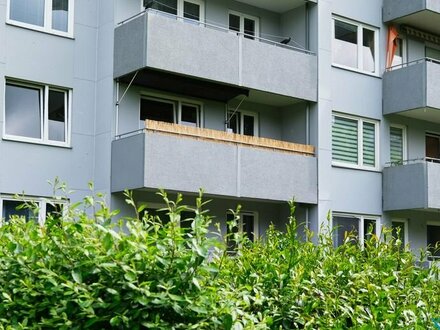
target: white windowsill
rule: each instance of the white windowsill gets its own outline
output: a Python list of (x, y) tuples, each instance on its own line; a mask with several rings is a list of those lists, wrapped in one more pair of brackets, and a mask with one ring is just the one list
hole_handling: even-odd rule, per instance
[(54, 141), (44, 141), (42, 140), (23, 137), (16, 136), (12, 136), (4, 135), (2, 138), (2, 140), (14, 142), (18, 142), (32, 144), (40, 145), (45, 146), (63, 148), (68, 149), (72, 149), (71, 145), (67, 143), (58, 142)]
[(373, 73), (365, 71), (364, 71), (351, 67), (338, 64), (332, 63), (332, 67), (338, 68), (341, 69), (348, 71), (365, 75), (376, 78), (382, 79), (382, 77), (377, 73)]
[(12, 26), (18, 27), (30, 30), (47, 34), (74, 40), (75, 39), (72, 33), (65, 32), (46, 28), (35, 25), (25, 23), (8, 19), (6, 19), (6, 24)]
[(379, 168), (375, 167), (369, 167), (351, 164), (341, 163), (332, 161), (332, 167), (339, 168), (349, 169), (356, 170), (366, 171), (370, 172), (381, 173), (381, 171)]

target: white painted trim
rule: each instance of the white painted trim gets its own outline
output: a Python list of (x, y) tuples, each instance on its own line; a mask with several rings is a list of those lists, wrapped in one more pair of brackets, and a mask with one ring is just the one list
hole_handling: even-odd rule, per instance
[(74, 4), (75, 0), (69, 0), (68, 5), (68, 17), (67, 32), (57, 30), (52, 28), (52, 0), (45, 0), (44, 9), (44, 24), (42, 27), (40, 26), (14, 20), (10, 18), (10, 2), (14, 0), (7, 0), (6, 7), (7, 12), (6, 15), (6, 23), (12, 25), (28, 29), (46, 33), (69, 38), (73, 38), (74, 34)]
[[(239, 217), (237, 225), (238, 225), (238, 232), (243, 235), (243, 215), (249, 215), (253, 216), (253, 234), (255, 239), (259, 237), (259, 216), (258, 212), (254, 211), (239, 210), (241, 211), (238, 214)], [(233, 213), (229, 211), (227, 211), (225, 215), (230, 214), (232, 215)]]
[[(237, 110), (236, 112), (234, 108), (230, 108), (227, 110), (226, 117), (230, 119), (231, 119), (230, 115), (235, 111), (235, 115), (239, 115), (240, 117), (240, 126), (238, 129), (238, 133), (236, 134), (240, 134), (243, 135), (244, 125), (243, 117), (245, 115), (254, 117), (254, 136), (257, 137), (259, 136), (259, 117), (257, 112), (254, 112), (246, 110)], [(227, 128), (227, 123), (226, 126)]]
[[(259, 38), (260, 36), (260, 21), (259, 17), (254, 16), (242, 13), (242, 12), (235, 11), (233, 10), (229, 10), (228, 13), (228, 28), (229, 26), (229, 14), (232, 14), (236, 16), (240, 17), (240, 24), (239, 29), (240, 34), (244, 35), (244, 18), (255, 21), (255, 37)], [(231, 31), (234, 32), (236, 31)]]
[(376, 225), (375, 235), (379, 237), (379, 233), (381, 232), (381, 225), (380, 216), (370, 215), (366, 215), (353, 213), (333, 212), (332, 211), (331, 220), (331, 229), (333, 230), (334, 226), (333, 225), (333, 218), (336, 217), (342, 217), (357, 218), (359, 221), (359, 231), (358, 235), (359, 235), (358, 239), (360, 246), (364, 246), (364, 238), (365, 234), (364, 229), (364, 221), (367, 220), (371, 220), (375, 221)]

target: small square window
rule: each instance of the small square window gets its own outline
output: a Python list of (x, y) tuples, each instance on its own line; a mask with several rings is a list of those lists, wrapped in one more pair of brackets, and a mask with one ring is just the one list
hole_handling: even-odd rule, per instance
[(5, 126), (4, 137), (7, 138), (31, 142), (36, 142), (67, 146), (69, 142), (68, 127), (69, 99), (69, 91), (45, 85), (39, 85), (17, 82), (8, 80), (6, 83), (5, 94)]

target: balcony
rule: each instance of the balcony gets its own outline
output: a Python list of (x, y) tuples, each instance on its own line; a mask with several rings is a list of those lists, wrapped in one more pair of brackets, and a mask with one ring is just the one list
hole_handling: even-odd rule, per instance
[(391, 68), (391, 70), (384, 73), (383, 80), (383, 114), (399, 114), (418, 119), (440, 123), (440, 61), (427, 58)]
[(431, 161), (419, 160), (414, 160), (400, 165), (384, 168), (383, 173), (383, 195), (384, 211), (407, 210), (414, 209), (429, 210), (440, 210), (440, 163)]
[(279, 13), (283, 13), (298, 7), (302, 5), (307, 2), (313, 3), (317, 3), (317, 0), (279, 0), (275, 1), (259, 0), (236, 0), (239, 2), (247, 4), (252, 6)]
[(286, 201), (292, 198), (301, 203), (317, 203), (317, 165), (313, 146), (292, 143), (263, 138), (245, 136), (208, 129), (204, 129), (147, 120), (145, 129), (138, 133), (119, 137), (112, 144), (112, 177), (111, 188), (113, 193), (127, 189), (152, 189), (163, 188), (167, 190), (194, 193), (203, 188), (207, 194), (214, 195), (280, 201)]
[(122, 23), (115, 29), (114, 72), (115, 78), (125, 78), (129, 82), (134, 72), (140, 71), (136, 83), (152, 81), (147, 77), (142, 79), (142, 75), (159, 72), (172, 74), (177, 78), (169, 79), (170, 84), (183, 76), (210, 83), (215, 83), (216, 87), (224, 85), (271, 93), (303, 100), (317, 101), (317, 57), (308, 51), (263, 39), (253, 40), (245, 38), (242, 34), (232, 33), (225, 28), (203, 23), (188, 22), (188, 20), (150, 9)]
[(440, 34), (440, 26), (438, 22), (440, 18), (440, 0), (384, 0), (383, 11), (383, 20), (385, 23), (392, 22), (399, 24), (409, 25), (422, 30), (431, 32), (436, 34)]

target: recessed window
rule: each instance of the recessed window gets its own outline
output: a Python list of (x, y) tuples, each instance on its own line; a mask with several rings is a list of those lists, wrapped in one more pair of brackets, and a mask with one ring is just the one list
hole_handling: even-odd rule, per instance
[(407, 221), (408, 220), (398, 220), (394, 219), (396, 220), (392, 220), (392, 225), (391, 227), (392, 231), (392, 235), (395, 240), (399, 240), (401, 241), (401, 245), (400, 247), (402, 251), (408, 243), (407, 234), (408, 236)]
[(232, 12), (232, 10), (229, 14), (229, 30), (237, 32), (243, 34), (245, 38), (252, 39), (259, 36), (259, 19), (256, 17), (244, 14), (237, 12)]
[(140, 128), (145, 127), (145, 119), (172, 123), (177, 123), (183, 125), (197, 127), (201, 127), (201, 105), (179, 100), (174, 100), (151, 97), (144, 97), (141, 99), (140, 114)]
[(402, 164), (405, 159), (406, 161), (406, 127), (399, 125), (390, 125), (390, 161), (392, 165)]
[(73, 32), (73, 0), (8, 0), (9, 10), (8, 22), (17, 25), (42, 31), (67, 36), (71, 36)]
[(425, 156), (427, 160), (432, 160), (436, 161), (440, 159), (440, 135), (433, 134), (429, 133), (427, 133), (425, 137)]
[(332, 159), (334, 165), (364, 169), (377, 169), (378, 165), (378, 121), (369, 120), (345, 115), (334, 114), (332, 128)]
[(377, 47), (378, 43), (378, 29), (345, 19), (335, 18), (333, 20), (334, 24), (333, 47), (333, 64), (367, 73), (378, 74), (378, 51)]
[(258, 136), (258, 122), (257, 118), (258, 118), (257, 114), (252, 112), (239, 111), (229, 110), (228, 115), (227, 127), (230, 131), (234, 133), (239, 134), (250, 136)]
[(198, 0), (144, 0), (143, 2), (145, 8), (150, 8), (154, 9), (174, 15), (180, 16), (190, 20), (199, 21), (199, 22), (204, 20), (204, 1)]
[[(257, 216), (255, 212), (240, 212), (239, 217), (237, 221), (237, 225), (232, 227), (227, 224), (227, 230), (228, 238), (227, 243), (229, 251), (234, 251), (237, 246), (237, 242), (229, 235), (236, 233), (242, 234), (246, 237), (253, 242), (258, 235), (258, 229)], [(228, 223), (234, 220), (234, 215), (228, 211), (227, 216), (227, 223)]]
[(63, 146), (67, 146), (69, 142), (68, 125), (69, 109), (70, 91), (46, 85), (40, 85), (10, 81), (7, 81), (5, 92), (5, 110), (4, 137), (14, 139), (30, 142), (45, 143)]
[(428, 250), (432, 256), (428, 258), (430, 259), (440, 259), (440, 225), (428, 224), (427, 227), (427, 240)]
[(335, 246), (339, 246), (347, 242), (348, 234), (352, 234), (351, 238), (348, 242), (358, 243), (363, 247), (365, 240), (369, 239), (373, 235), (377, 235), (378, 225), (378, 218), (376, 217), (358, 215), (344, 214), (338, 214), (334, 213), (332, 218), (333, 234), (333, 242)]
[(400, 38), (396, 38), (396, 48), (394, 56), (392, 62), (391, 67), (399, 67), (403, 64), (406, 63), (406, 53), (404, 45), (404, 40)]

